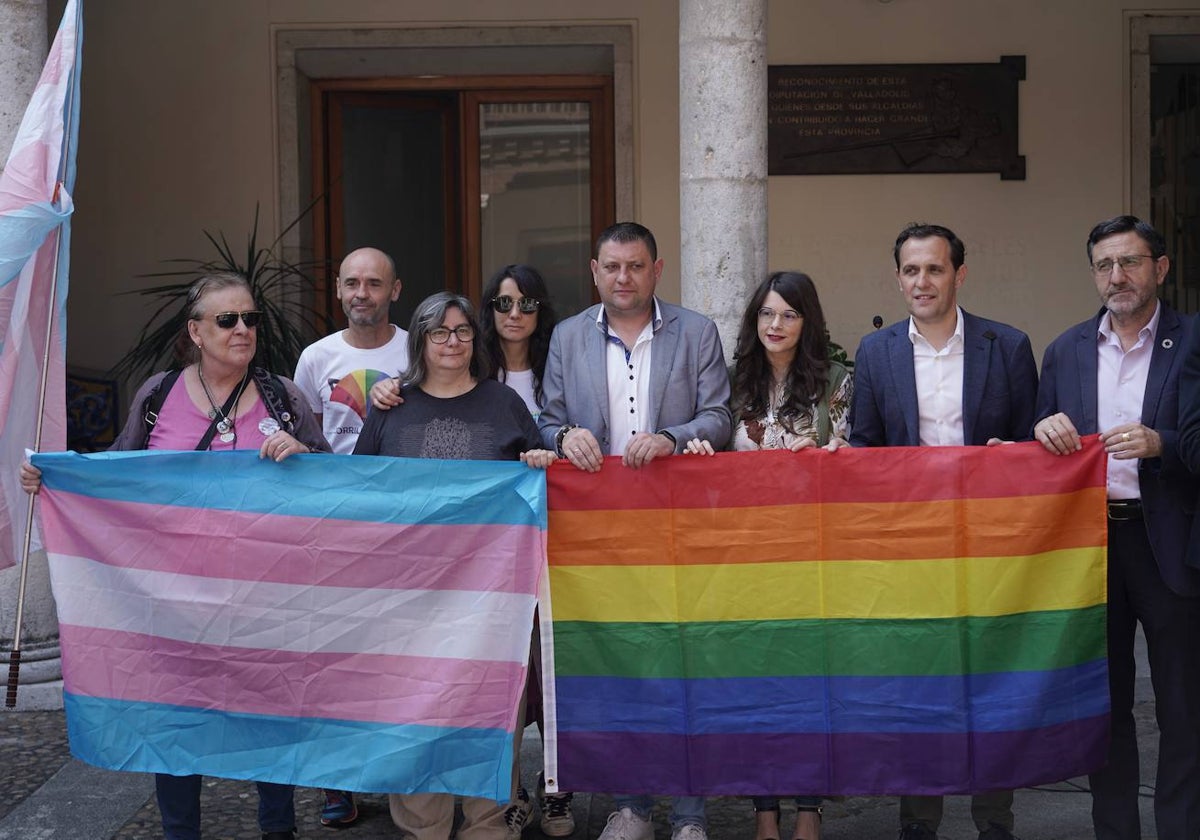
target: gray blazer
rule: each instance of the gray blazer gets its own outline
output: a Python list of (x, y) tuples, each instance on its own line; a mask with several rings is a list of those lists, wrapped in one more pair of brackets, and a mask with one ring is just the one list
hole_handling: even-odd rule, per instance
[[(651, 432), (668, 431), (676, 440), (676, 453), (681, 452), (688, 440), (695, 437), (709, 440), (716, 449), (724, 449), (731, 435), (731, 417), (728, 407), (730, 388), (717, 326), (708, 318), (690, 310), (659, 301), (663, 323), (651, 342), (650, 402)], [(555, 449), (555, 437), (562, 426), (570, 424), (585, 427), (595, 435), (605, 453), (611, 452), (606, 363), (607, 338), (596, 324), (601, 305), (596, 305), (558, 324), (553, 333), (542, 385), (545, 401), (538, 423), (546, 448)]]

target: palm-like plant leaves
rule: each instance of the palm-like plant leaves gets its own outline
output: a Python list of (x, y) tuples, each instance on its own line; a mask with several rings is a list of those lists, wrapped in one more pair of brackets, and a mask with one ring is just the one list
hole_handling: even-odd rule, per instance
[(223, 233), (203, 232), (217, 254), (213, 259), (174, 259), (167, 262), (185, 266), (176, 270), (149, 273), (140, 276), (154, 278), (181, 278), (177, 281), (122, 293), (151, 298), (159, 304), (143, 328), (134, 347), (114, 365), (110, 375), (136, 381), (153, 371), (176, 365), (176, 343), (186, 331), (186, 300), (189, 288), (198, 277), (211, 272), (235, 272), (247, 278), (257, 305), (264, 314), (257, 330), (257, 362), (272, 372), (290, 376), (302, 350), (311, 341), (333, 329), (332, 319), (306, 302), (315, 286), (312, 273), (323, 265), (317, 262), (291, 263), (278, 256), (276, 252), (283, 238), (311, 209), (311, 205), (267, 247), (258, 247), (259, 207), (255, 211), (254, 222), (243, 257), (239, 259)]

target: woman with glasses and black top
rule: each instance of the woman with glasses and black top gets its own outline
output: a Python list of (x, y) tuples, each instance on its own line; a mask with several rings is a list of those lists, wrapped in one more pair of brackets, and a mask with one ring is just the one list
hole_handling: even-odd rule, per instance
[[(409, 369), (403, 374), (402, 405), (390, 411), (373, 411), (367, 416), (353, 454), (452, 460), (521, 460), (531, 467), (544, 468), (555, 460), (555, 454), (541, 448), (541, 437), (524, 403), (515, 391), (488, 377), (492, 366), (480, 340), (473, 307), (467, 299), (444, 291), (425, 299), (415, 310), (408, 335)], [(416, 840), (449, 840), (454, 816), (454, 796), (447, 794), (390, 794), (389, 807), (394, 824)], [(463, 797), (464, 822), (458, 834), (482, 840), (507, 840), (506, 804), (483, 798)], [(519, 731), (514, 748), (514, 778), (519, 747)]]
[[(197, 279), (188, 294), (186, 334), (180, 337), (182, 368), (152, 375), (135, 394), (127, 422), (111, 450), (257, 450), (262, 458), (279, 461), (296, 454), (330, 449), (307, 403), (291, 381), (252, 366), (257, 347), (256, 328), (261, 318), (247, 281), (238, 274), (214, 273)], [(175, 776), (159, 772), (155, 781), (165, 837), (169, 840), (199, 840), (201, 776)], [(283, 840), (294, 836), (293, 786), (259, 782), (259, 823), (265, 840)], [(40, 471), (26, 462), (21, 469), (21, 483), (26, 492), (36, 493), (40, 486)]]
[[(543, 400), (541, 384), (548, 354), (550, 338), (557, 320), (544, 279), (536, 269), (523, 263), (503, 266), (491, 278), (482, 291), (483, 305), (491, 310), (481, 317), (479, 343), (491, 364), (492, 376), (518, 393), (535, 422), (540, 413)], [(571, 793), (544, 793), (544, 777), (539, 773), (537, 794), (541, 812), (540, 829), (549, 837), (569, 837), (575, 830)], [(531, 655), (530, 679), (527, 688), (524, 721), (536, 720), (540, 731), (542, 727), (540, 638), (535, 626)], [(517, 839), (532, 816), (533, 808), (529, 793), (519, 784), (505, 816), (510, 838)], [(398, 378), (377, 382), (370, 394), (376, 408), (386, 410), (400, 403)]]

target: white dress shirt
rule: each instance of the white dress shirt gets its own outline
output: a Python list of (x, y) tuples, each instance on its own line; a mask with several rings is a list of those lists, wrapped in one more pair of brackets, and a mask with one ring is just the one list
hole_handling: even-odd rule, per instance
[(649, 401), (651, 346), (654, 334), (663, 324), (657, 298), (653, 298), (653, 317), (638, 336), (633, 347), (629, 348), (610, 330), (605, 311), (601, 308), (596, 324), (606, 337), (606, 365), (610, 426), (610, 455), (622, 456), (628, 443), (637, 432), (655, 432), (649, 425)]
[(908, 335), (913, 347), (913, 360), (918, 407), (920, 444), (930, 446), (964, 445), (963, 407), (964, 335), (962, 308), (956, 307), (956, 325), (953, 333), (943, 348), (938, 351), (920, 334), (910, 316)]
[[(1123, 350), (1120, 339), (1112, 328), (1110, 313), (1106, 312), (1099, 322), (1097, 334), (1097, 415), (1098, 429), (1102, 432), (1124, 424), (1141, 422), (1141, 413), (1161, 308), (1158, 304), (1150, 320), (1139, 332), (1136, 343), (1127, 351)], [(1108, 459), (1107, 491), (1109, 499), (1140, 499), (1140, 486), (1138, 480), (1138, 459), (1117, 460), (1110, 455)]]

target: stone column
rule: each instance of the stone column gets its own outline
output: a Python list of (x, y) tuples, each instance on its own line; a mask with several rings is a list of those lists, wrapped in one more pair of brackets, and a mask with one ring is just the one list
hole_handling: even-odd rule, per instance
[(767, 121), (766, 0), (679, 0), (681, 211), (681, 279), (683, 304), (713, 318), (721, 333), (727, 359), (731, 361), (741, 315), (750, 289), (767, 274)]
[(46, 0), (0, 0), (0, 170), (2, 170), (26, 107), (40, 75), (49, 48)]
[[(41, 72), (49, 48), (46, 0), (0, 0), (0, 167), (4, 166), (21, 120)], [(18, 708), (58, 708), (62, 706), (61, 683), (61, 662), (58, 644), (58, 623), (49, 584), (45, 553), (39, 550), (31, 556), (24, 609), (21, 678), (18, 693)], [(0, 572), (0, 683), (7, 683), (8, 655), (12, 648), (20, 569), (12, 568)], [(5, 463), (5, 470), (14, 467)]]

